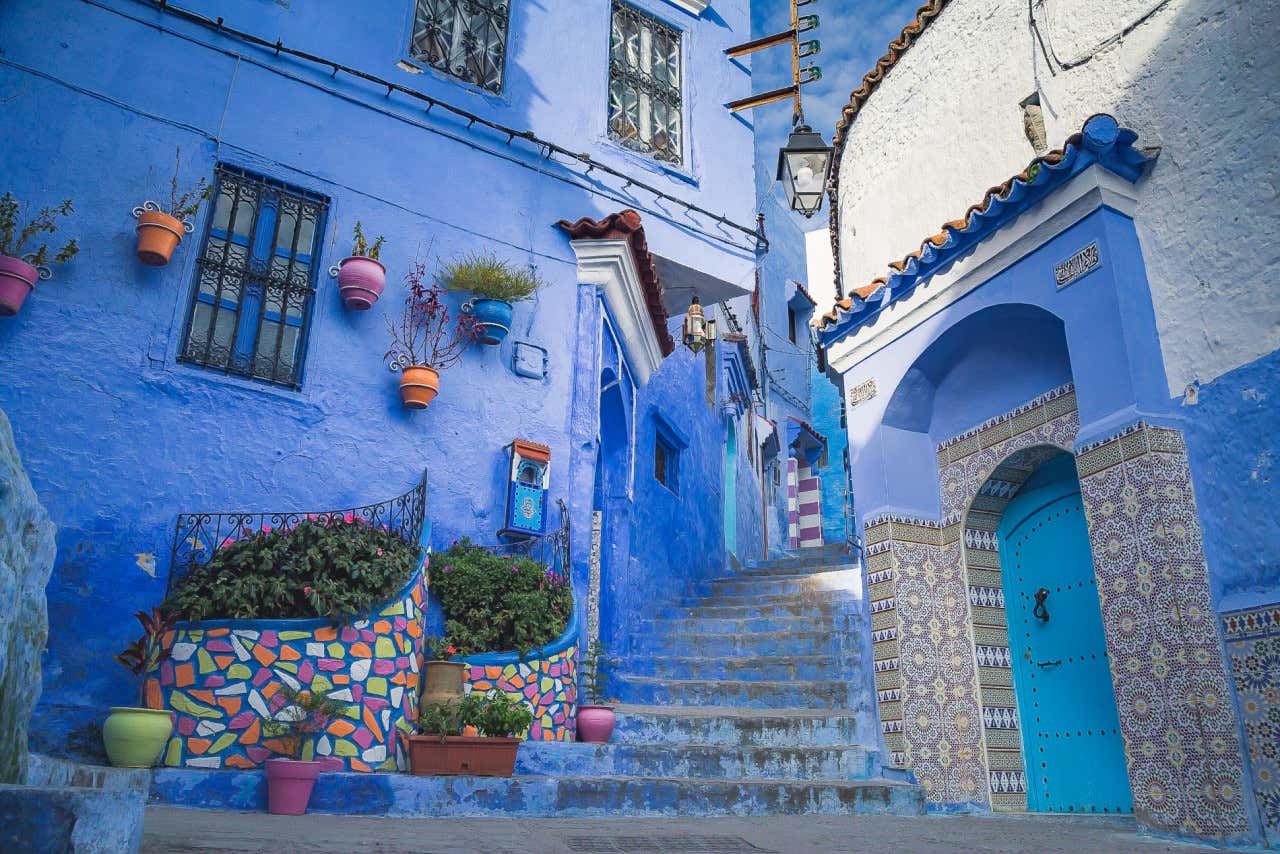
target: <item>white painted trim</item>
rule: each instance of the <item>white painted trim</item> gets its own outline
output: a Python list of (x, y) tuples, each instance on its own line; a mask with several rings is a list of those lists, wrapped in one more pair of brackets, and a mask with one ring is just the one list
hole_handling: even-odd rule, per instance
[(979, 246), (971, 255), (917, 287), (911, 295), (884, 308), (875, 326), (863, 327), (828, 349), (828, 364), (838, 373), (843, 374), (894, 340), (956, 302), (1104, 205), (1132, 218), (1137, 207), (1137, 191), (1132, 183), (1095, 163), (1045, 199), (1003, 227)]
[(696, 16), (700, 16), (704, 10), (710, 6), (712, 0), (667, 0), (672, 4)]
[(577, 258), (578, 282), (595, 285), (599, 289), (609, 310), (637, 385), (642, 388), (660, 365), (663, 357), (648, 309), (644, 292), (629, 241), (624, 239), (580, 239), (569, 242)]

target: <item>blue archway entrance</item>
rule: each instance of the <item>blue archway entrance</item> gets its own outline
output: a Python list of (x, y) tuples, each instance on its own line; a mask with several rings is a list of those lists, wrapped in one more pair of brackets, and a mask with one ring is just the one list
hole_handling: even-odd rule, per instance
[(1028, 810), (1075, 813), (1129, 813), (1133, 807), (1086, 523), (1073, 456), (1062, 452), (1045, 462), (1027, 479), (1004, 511), (998, 530), (999, 547), (1015, 692), (1018, 701), (1025, 754)]
[(737, 497), (736, 476), (738, 464), (737, 455), (736, 430), (733, 419), (729, 418), (727, 422), (726, 442), (724, 460), (723, 493), (723, 520), (724, 542), (727, 555), (732, 557), (737, 553), (737, 533), (736, 529), (737, 513)]
[(600, 418), (593, 503), (593, 537), (598, 537), (599, 570), (598, 635), (600, 641), (611, 648), (624, 634), (622, 630), (618, 602), (620, 598), (616, 585), (629, 552), (630, 508), (629, 482), (631, 434), (626, 379), (607, 368), (602, 374), (599, 407)]

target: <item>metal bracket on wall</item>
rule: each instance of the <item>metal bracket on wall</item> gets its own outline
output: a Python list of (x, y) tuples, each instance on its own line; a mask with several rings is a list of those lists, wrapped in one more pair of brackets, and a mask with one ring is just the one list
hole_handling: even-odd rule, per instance
[(547, 349), (527, 341), (515, 341), (512, 350), (512, 370), (518, 376), (533, 379), (543, 379), (547, 376), (549, 358)]

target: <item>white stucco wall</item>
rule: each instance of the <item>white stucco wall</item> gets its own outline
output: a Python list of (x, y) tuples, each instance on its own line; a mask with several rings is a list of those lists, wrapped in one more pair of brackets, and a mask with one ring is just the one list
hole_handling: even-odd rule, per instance
[(1161, 146), (1162, 153), (1151, 175), (1141, 183), (1136, 221), (1147, 264), (1171, 396), (1179, 396), (1192, 380), (1207, 382), (1280, 347), (1280, 241), (1273, 239), (1280, 217), (1280, 0), (1034, 0), (1034, 31), (1026, 0), (953, 0), (870, 96), (851, 126), (840, 166), (841, 267), (844, 291), (865, 285), (949, 220), (959, 218), (985, 191), (1024, 168), (1035, 154), (1024, 133), (1020, 101), (1038, 91), (1051, 148), (1059, 147), (1092, 113), (1108, 112), (1139, 133), (1138, 147)]
[(822, 228), (809, 231), (804, 234), (805, 241), (807, 276), (807, 289), (812, 297), (816, 300), (819, 314), (826, 312), (835, 301), (836, 293), (834, 278), (833, 253), (828, 229)]

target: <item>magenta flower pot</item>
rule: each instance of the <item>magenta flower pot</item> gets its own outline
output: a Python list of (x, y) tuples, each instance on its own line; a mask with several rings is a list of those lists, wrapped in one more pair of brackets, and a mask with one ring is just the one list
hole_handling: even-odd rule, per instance
[(307, 761), (273, 758), (266, 761), (266, 775), (268, 782), (268, 810), (271, 814), (282, 815), (300, 815), (305, 813), (317, 775), (323, 768), (325, 763), (317, 761)]
[(339, 289), (347, 309), (360, 311), (367, 310), (377, 301), (385, 287), (385, 267), (378, 261), (363, 256), (350, 256), (339, 263), (338, 281)]
[(589, 743), (607, 743), (613, 732), (617, 720), (613, 707), (603, 706), (583, 705), (578, 707), (576, 719), (576, 732), (578, 741)]
[(0, 256), (0, 316), (13, 316), (18, 313), (24, 301), (34, 288), (35, 283), (39, 277), (39, 272), (36, 267), (18, 258), (7, 256)]

